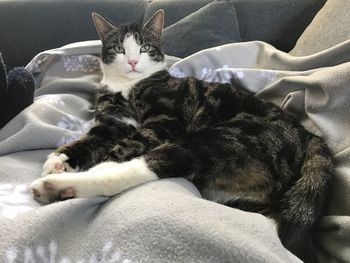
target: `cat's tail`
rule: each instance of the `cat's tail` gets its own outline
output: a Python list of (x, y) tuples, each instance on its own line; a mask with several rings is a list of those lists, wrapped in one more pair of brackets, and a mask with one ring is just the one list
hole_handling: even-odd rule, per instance
[(332, 154), (321, 138), (314, 136), (309, 141), (307, 146), (305, 159), (301, 169), (301, 176), (294, 184), (284, 195), (280, 204), (281, 214), (280, 212), (279, 233), (280, 237), (284, 246), (298, 256), (303, 259), (308, 256), (304, 253), (311, 247), (312, 241), (311, 234), (315, 225), (326, 212), (327, 203), (334, 172), (334, 163)]

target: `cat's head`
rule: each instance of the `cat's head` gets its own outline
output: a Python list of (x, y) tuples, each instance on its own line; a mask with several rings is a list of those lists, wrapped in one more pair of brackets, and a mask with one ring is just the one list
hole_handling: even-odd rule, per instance
[(143, 25), (134, 23), (130, 24), (116, 26), (109, 22), (98, 14), (94, 13), (92, 15), (97, 32), (102, 42), (102, 59), (105, 78), (111, 78), (123, 80), (137, 80), (147, 77), (153, 73), (164, 68), (164, 54), (161, 47), (160, 38), (163, 27), (164, 19), (164, 14), (163, 10), (158, 10), (148, 22)]

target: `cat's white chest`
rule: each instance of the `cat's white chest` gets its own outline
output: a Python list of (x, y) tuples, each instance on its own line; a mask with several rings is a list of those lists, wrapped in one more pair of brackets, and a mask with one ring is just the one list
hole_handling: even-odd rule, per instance
[(122, 96), (126, 99), (128, 98), (130, 92), (133, 87), (133, 86), (138, 82), (133, 80), (127, 81), (118, 81), (118, 79), (104, 79), (101, 83), (106, 85), (108, 90), (114, 93), (121, 92)]

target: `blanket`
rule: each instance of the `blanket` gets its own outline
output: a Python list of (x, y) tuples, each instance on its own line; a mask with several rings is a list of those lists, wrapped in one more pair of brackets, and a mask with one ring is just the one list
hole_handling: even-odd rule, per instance
[[(37, 88), (35, 102), (4, 127), (0, 132), (0, 262), (301, 262), (284, 248), (278, 238), (275, 225), (271, 220), (261, 215), (230, 208), (202, 199), (200, 193), (189, 181), (179, 178), (159, 180), (136, 187), (111, 198), (100, 197), (74, 199), (43, 206), (33, 201), (28, 191), (28, 184), (40, 176), (42, 164), (49, 153), (59, 145), (73, 141), (83, 135), (93, 124), (90, 107), (93, 94), (99, 87), (101, 76), (99, 57), (100, 42), (95, 41), (75, 44), (41, 53), (32, 60), (27, 67), (35, 76)], [(294, 57), (262, 42), (254, 42), (230, 44), (202, 51), (179, 61), (175, 58), (167, 58), (170, 73), (179, 77), (192, 76), (209, 81), (229, 82), (233, 77), (236, 84), (296, 115), (304, 126), (313, 133), (323, 136), (334, 153), (338, 162), (333, 194), (328, 215), (323, 218), (316, 235), (316, 254), (320, 262), (349, 262), (350, 222), (349, 194), (350, 184), (350, 166), (349, 157), (350, 137), (347, 136), (350, 112), (347, 103), (350, 79), (350, 40), (327, 50), (308, 57)]]

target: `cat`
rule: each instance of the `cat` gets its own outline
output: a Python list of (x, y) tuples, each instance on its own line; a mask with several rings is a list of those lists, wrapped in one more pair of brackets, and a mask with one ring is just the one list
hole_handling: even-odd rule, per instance
[(159, 9), (145, 25), (131, 24), (115, 26), (97, 13), (92, 15), (97, 32), (102, 42), (103, 85), (97, 92), (94, 107), (96, 125), (82, 138), (74, 142), (60, 147), (48, 157), (43, 167), (43, 177), (34, 181), (30, 186), (35, 200), (46, 203), (77, 197), (102, 196), (112, 196), (134, 186), (161, 178), (184, 177), (191, 181), (199, 190), (204, 198), (231, 207), (247, 211), (260, 213), (276, 219), (279, 236), (284, 246), (301, 258), (305, 259), (305, 248), (311, 244), (311, 234), (318, 221), (324, 215), (334, 172), (334, 163), (332, 154), (322, 139), (306, 131), (294, 117), (271, 103), (262, 100), (232, 84), (207, 83), (191, 77), (181, 78), (172, 77), (165, 69), (164, 56), (160, 41), (165, 12)]

